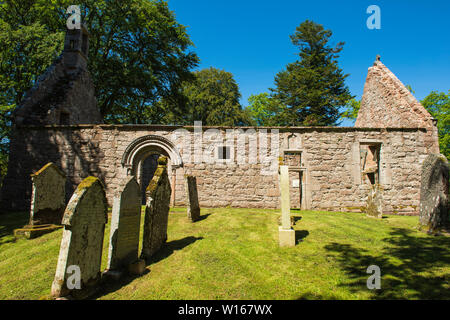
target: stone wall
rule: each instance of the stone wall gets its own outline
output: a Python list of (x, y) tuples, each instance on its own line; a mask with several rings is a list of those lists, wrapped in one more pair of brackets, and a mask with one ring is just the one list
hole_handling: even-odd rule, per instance
[[(418, 212), (420, 196), (420, 183), (421, 163), (434, 146), (427, 144), (428, 130), (415, 128), (288, 128), (241, 128), (248, 133), (245, 144), (239, 144), (237, 137), (220, 142), (216, 137), (225, 136), (226, 128), (215, 128), (214, 134), (205, 134), (212, 128), (205, 128), (195, 134), (193, 127), (184, 127), (187, 137), (193, 140), (199, 133), (204, 135), (202, 148), (186, 143), (186, 139), (173, 132), (182, 127), (163, 126), (101, 125), (83, 125), (67, 127), (20, 127), (14, 133), (11, 148), (11, 159), (7, 176), (4, 183), (2, 208), (12, 210), (29, 208), (31, 192), (30, 174), (49, 162), (53, 162), (65, 172), (69, 182), (66, 188), (68, 197), (82, 180), (91, 175), (99, 177), (105, 185), (107, 197), (111, 206), (113, 197), (123, 179), (135, 171), (123, 165), (124, 157), (137, 138), (149, 136), (162, 137), (173, 144), (175, 151), (164, 155), (169, 156), (169, 178), (173, 188), (174, 204), (185, 205), (184, 175), (197, 176), (198, 194), (201, 207), (224, 207), (279, 208), (278, 167), (279, 157), (283, 157), (285, 151), (294, 149), (301, 154), (301, 163), (294, 169), (303, 173), (302, 190), (302, 209), (349, 211), (358, 211), (365, 206), (370, 185), (361, 172), (360, 154), (361, 144), (374, 143), (380, 145), (380, 183), (385, 191), (383, 196), (385, 213), (413, 214)], [(240, 163), (241, 153), (245, 149), (247, 156), (259, 138), (266, 136), (271, 146), (266, 152), (267, 156), (252, 163)], [(221, 145), (231, 145), (231, 160), (217, 160), (216, 147)], [(168, 153), (165, 149), (151, 143), (150, 138), (148, 148), (140, 147), (141, 159), (150, 152)], [(209, 151), (214, 163), (194, 163), (198, 153)], [(184, 164), (179, 167), (179, 159), (174, 158), (179, 152)], [(190, 158), (187, 150), (192, 150), (193, 154)], [(299, 191), (294, 194), (290, 198), (298, 197)], [(279, 154), (273, 151), (277, 148), (281, 148)]]

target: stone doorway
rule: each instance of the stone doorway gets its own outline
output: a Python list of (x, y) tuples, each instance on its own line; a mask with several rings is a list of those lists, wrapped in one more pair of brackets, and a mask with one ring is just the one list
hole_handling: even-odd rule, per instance
[(304, 175), (303, 171), (290, 171), (289, 175), (290, 177), (290, 188), (291, 208), (293, 209), (305, 210), (304, 193)]
[(166, 156), (168, 159), (168, 174), (172, 189), (172, 197), (171, 204), (173, 207), (175, 203), (176, 170), (184, 166), (180, 154), (174, 144), (168, 139), (164, 137), (155, 135), (148, 135), (137, 139), (130, 144), (123, 155), (122, 162), (122, 166), (126, 169), (127, 175), (135, 176), (141, 187), (143, 203), (145, 205), (145, 191), (154, 174), (157, 167), (157, 159), (161, 156)]

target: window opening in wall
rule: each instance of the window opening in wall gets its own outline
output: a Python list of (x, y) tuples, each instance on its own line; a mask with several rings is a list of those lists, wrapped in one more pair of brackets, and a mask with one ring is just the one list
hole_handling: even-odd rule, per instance
[(363, 176), (363, 180), (372, 185), (379, 184), (380, 182), (380, 156), (381, 144), (374, 145), (361, 145), (361, 165)]
[(218, 149), (218, 159), (221, 160), (227, 160), (231, 159), (231, 148), (228, 146), (220, 146)]

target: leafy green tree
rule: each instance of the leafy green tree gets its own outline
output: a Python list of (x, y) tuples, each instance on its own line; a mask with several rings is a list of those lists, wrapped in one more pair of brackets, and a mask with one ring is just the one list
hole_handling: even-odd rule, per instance
[(280, 123), (278, 117), (281, 113), (283, 108), (282, 103), (268, 93), (260, 93), (262, 94), (252, 95), (248, 98), (249, 105), (246, 109), (249, 115), (252, 124), (258, 126), (276, 126)]
[[(192, 43), (186, 32), (186, 28), (176, 21), (174, 13), (168, 9), (167, 1), (155, 0), (124, 0), (118, 1), (100, 0), (7, 0), (0, 3), (0, 111), (3, 119), (0, 123), (1, 153), (0, 165), (4, 168), (7, 157), (11, 124), (11, 112), (22, 100), (26, 91), (32, 87), (37, 79), (62, 51), (66, 23), (69, 16), (66, 11), (70, 5), (80, 5), (83, 23), (87, 24), (90, 34), (89, 66), (95, 86), (100, 110), (107, 123), (156, 123), (164, 119), (177, 119), (186, 113), (182, 99), (179, 95), (181, 83), (192, 78), (191, 69), (197, 66), (199, 60), (196, 54), (188, 50)], [(161, 108), (160, 99), (170, 101), (170, 107)], [(160, 116), (170, 113), (174, 115), (170, 117)]]
[(340, 117), (340, 108), (346, 105), (352, 97), (348, 88), (345, 84), (346, 76), (338, 65), (339, 54), (343, 49), (344, 42), (340, 42), (333, 48), (328, 43), (332, 35), (332, 31), (325, 30), (323, 26), (312, 21), (307, 20), (296, 28), (296, 32), (291, 37), (292, 43), (299, 48), (299, 60), (286, 66), (286, 69), (278, 73), (275, 78), (276, 89), (272, 89), (274, 96), (286, 106), (280, 116), (281, 125), (327, 126), (336, 124)]
[(344, 119), (348, 119), (354, 121), (357, 119), (359, 111), (361, 105), (361, 101), (355, 99), (355, 98), (351, 98), (345, 107), (346, 110), (342, 113), (341, 118)]
[(450, 162), (450, 89), (447, 95), (443, 92), (433, 91), (426, 97), (421, 101), (422, 105), (429, 111), (434, 118), (438, 120), (438, 130), (440, 147), (441, 153), (447, 157)]
[(241, 96), (238, 86), (231, 73), (211, 67), (194, 73), (195, 77), (194, 81), (184, 83), (183, 88), (183, 94), (185, 98), (188, 112), (184, 118), (184, 122), (192, 124), (195, 121), (202, 121), (203, 125), (214, 126), (232, 126), (248, 124), (249, 120), (247, 114), (243, 110), (239, 101)]
[[(198, 63), (198, 55), (188, 50), (192, 43), (186, 32), (186, 28), (176, 21), (174, 13), (169, 10), (167, 2), (159, 0), (123, 0), (119, 1), (101, 0), (9, 0), (0, 3), (1, 37), (14, 31), (23, 38), (9, 36), (8, 51), (2, 50), (0, 54), (3, 58), (2, 67), (12, 66), (14, 70), (23, 70), (22, 65), (27, 64), (31, 67), (24, 72), (18, 72), (14, 75), (7, 75), (2, 84), (10, 89), (10, 95), (14, 96), (16, 104), (21, 100), (25, 91), (31, 87), (34, 81), (52, 61), (54, 53), (60, 53), (63, 44), (62, 40), (68, 17), (66, 10), (71, 5), (79, 5), (82, 13), (82, 20), (88, 27), (90, 34), (89, 66), (96, 88), (100, 110), (106, 122), (113, 123), (154, 123), (160, 117), (152, 118), (156, 112), (147, 111), (162, 98), (177, 103), (179, 88), (182, 82), (191, 79), (191, 71)], [(184, 113), (180, 105), (172, 104), (172, 108), (163, 112)], [(23, 51), (23, 43), (27, 44), (31, 51)]]

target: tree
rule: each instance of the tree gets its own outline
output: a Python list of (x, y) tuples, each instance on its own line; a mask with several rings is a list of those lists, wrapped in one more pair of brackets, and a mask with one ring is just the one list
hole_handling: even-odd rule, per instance
[[(10, 68), (21, 71), (6, 76), (2, 84), (9, 88), (16, 104), (20, 101), (24, 94), (33, 84), (35, 80), (54, 59), (53, 54), (61, 52), (63, 35), (68, 17), (66, 10), (71, 5), (80, 5), (82, 13), (82, 20), (88, 27), (90, 34), (89, 66), (94, 82), (100, 110), (106, 122), (113, 123), (154, 123), (160, 117), (153, 118), (155, 112), (147, 111), (162, 98), (177, 103), (180, 84), (192, 78), (190, 70), (199, 64), (197, 54), (187, 51), (192, 44), (186, 32), (186, 28), (177, 22), (173, 13), (169, 9), (166, 1), (158, 0), (124, 0), (120, 1), (98, 0), (9, 0), (0, 3), (1, 37), (18, 34), (14, 37), (9, 36), (10, 42), (2, 48), (0, 55), (2, 59), (2, 68)], [(173, 104), (169, 112), (183, 114), (186, 110), (180, 110), (181, 106)], [(25, 43), (30, 49), (22, 52)], [(22, 72), (24, 64), (30, 67)]]
[[(3, 175), (6, 165), (11, 125), (11, 112), (22, 100), (26, 91), (32, 87), (37, 79), (62, 51), (66, 22), (69, 15), (65, 12), (70, 5), (80, 5), (82, 12), (82, 19), (90, 31), (89, 68), (91, 72), (101, 113), (107, 123), (156, 123), (163, 119), (177, 119), (186, 113), (179, 94), (182, 82), (192, 79), (191, 69), (197, 65), (199, 60), (196, 54), (187, 50), (192, 44), (186, 32), (186, 28), (177, 22), (165, 1), (157, 0), (123, 0), (119, 1), (101, 0), (7, 0), (0, 2), (0, 112), (2, 116), (0, 123), (0, 165)], [(161, 109), (158, 102), (163, 98), (171, 103), (169, 108)], [(173, 117), (161, 117), (168, 113)]]
[(343, 42), (338, 43), (334, 48), (328, 44), (332, 35), (332, 31), (324, 29), (323, 25), (307, 20), (299, 26), (291, 37), (292, 43), (300, 49), (299, 55), (300, 60), (287, 65), (286, 69), (278, 73), (275, 78), (276, 88), (272, 90), (274, 96), (286, 106), (279, 117), (283, 125), (325, 126), (337, 124), (340, 117), (340, 108), (346, 105), (352, 97), (348, 88), (345, 84), (346, 76), (338, 66), (339, 53), (343, 50)]
[(447, 95), (443, 92), (433, 91), (426, 97), (421, 101), (422, 105), (427, 109), (434, 118), (438, 120), (438, 131), (440, 147), (441, 153), (447, 157), (450, 161), (450, 89)]
[(361, 101), (355, 99), (355, 98), (351, 98), (353, 99), (350, 99), (345, 108), (347, 109), (342, 113), (341, 118), (344, 119), (348, 119), (354, 121), (357, 119), (359, 111), (361, 105)]
[(251, 95), (248, 99), (249, 106), (245, 109), (248, 113), (252, 123), (257, 126), (278, 126), (280, 121), (279, 121), (278, 117), (281, 113), (283, 107), (280, 101), (266, 93), (262, 93), (257, 95)]
[(241, 97), (238, 86), (231, 73), (211, 67), (194, 73), (195, 77), (194, 81), (184, 83), (182, 92), (185, 97), (188, 112), (184, 118), (184, 122), (192, 124), (195, 121), (202, 121), (203, 125), (212, 126), (232, 126), (248, 124), (249, 120), (239, 101)]

